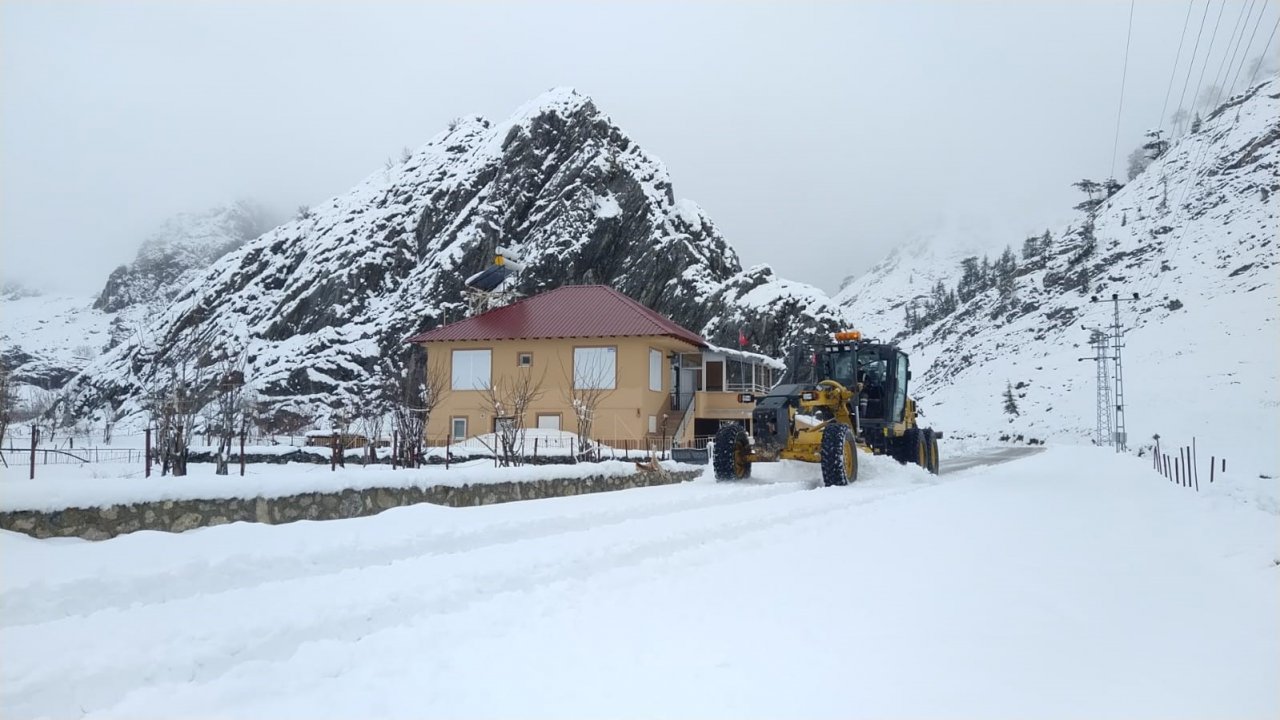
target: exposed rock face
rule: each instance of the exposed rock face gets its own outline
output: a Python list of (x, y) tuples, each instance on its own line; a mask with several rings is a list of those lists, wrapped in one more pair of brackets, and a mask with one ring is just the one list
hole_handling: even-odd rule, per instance
[(229, 253), (176, 296), (166, 312), (149, 325), (146, 342), (135, 337), (105, 355), (72, 384), (83, 413), (110, 403), (136, 413), (138, 393), (170, 362), (177, 349), (197, 348), (208, 354), (245, 352), (251, 385), (277, 411), (322, 418), (334, 402), (356, 403), (371, 390), (378, 362), (401, 354), (403, 337), (464, 316), (463, 280), (490, 264), (496, 245), (512, 247), (528, 264), (515, 287), (524, 295), (571, 283), (606, 283), (720, 344), (736, 343), (740, 326), (751, 326), (758, 348), (783, 348), (812, 327), (827, 325), (839, 310), (822, 295), (776, 279), (766, 266), (742, 275), (738, 257), (703, 211), (690, 201), (676, 200), (665, 168), (627, 137), (585, 97), (571, 90), (552, 90), (497, 125), (476, 117), (461, 119), (398, 165), (375, 173), (359, 185)]
[(170, 300), (179, 289), (185, 273), (188, 280), (215, 260), (260, 234), (270, 227), (262, 210), (248, 202), (241, 201), (197, 214), (184, 213), (169, 219), (160, 229), (145, 240), (132, 264), (119, 266), (111, 274), (93, 307), (107, 312), (116, 312), (133, 305)]

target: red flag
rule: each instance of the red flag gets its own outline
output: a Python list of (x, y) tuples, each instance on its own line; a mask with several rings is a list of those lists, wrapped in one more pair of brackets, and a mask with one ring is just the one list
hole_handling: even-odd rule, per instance
[(746, 347), (748, 343), (748, 339), (744, 331), (740, 327), (739, 333), (739, 337), (738, 341), (740, 347)]

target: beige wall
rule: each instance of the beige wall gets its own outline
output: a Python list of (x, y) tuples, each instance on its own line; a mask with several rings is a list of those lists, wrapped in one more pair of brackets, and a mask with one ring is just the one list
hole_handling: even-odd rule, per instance
[[(652, 414), (661, 430), (663, 413), (667, 412), (671, 385), (669, 353), (696, 351), (692, 345), (668, 337), (642, 337), (638, 338), (593, 338), (505, 341), (426, 342), (430, 371), (443, 373), (447, 390), (430, 417), (427, 430), (429, 445), (441, 445), (449, 435), (453, 417), (467, 417), (469, 436), (492, 432), (492, 411), (482, 390), (451, 390), (452, 350), (491, 349), (490, 382), (499, 387), (511, 382), (517, 373), (531, 373), (534, 379), (542, 382), (543, 396), (531, 405), (525, 419), (526, 427), (536, 427), (538, 414), (560, 415), (560, 429), (576, 433), (577, 421), (571, 408), (569, 391), (573, 374), (573, 348), (578, 347), (615, 347), (617, 351), (617, 376), (614, 389), (599, 404), (592, 434), (597, 439), (605, 442), (629, 440), (640, 441), (648, 435), (648, 419)], [(649, 349), (662, 351), (662, 391), (649, 390)], [(517, 356), (523, 352), (533, 353), (532, 367), (517, 367)]]

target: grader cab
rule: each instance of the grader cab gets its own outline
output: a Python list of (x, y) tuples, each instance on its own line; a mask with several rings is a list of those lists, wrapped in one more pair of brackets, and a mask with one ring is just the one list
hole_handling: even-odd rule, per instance
[(743, 394), (739, 400), (754, 403), (750, 432), (740, 424), (723, 425), (716, 434), (712, 459), (715, 475), (720, 481), (750, 477), (752, 463), (787, 459), (821, 464), (824, 485), (845, 485), (857, 479), (859, 452), (890, 455), (902, 462), (912, 462), (936, 474), (938, 467), (937, 441), (943, 434), (919, 426), (915, 401), (907, 393), (911, 375), (908, 355), (895, 345), (863, 341), (860, 332), (836, 332), (833, 341), (810, 349), (808, 366), (793, 368), (793, 375), (807, 376), (807, 381), (777, 386), (764, 398)]

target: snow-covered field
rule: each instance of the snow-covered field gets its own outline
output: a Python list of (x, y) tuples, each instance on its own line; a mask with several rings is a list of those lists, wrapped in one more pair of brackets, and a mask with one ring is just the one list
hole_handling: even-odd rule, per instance
[(934, 476), (878, 458), (863, 458), (861, 482), (846, 488), (817, 488), (816, 468), (800, 464), (759, 465), (753, 481), (721, 485), (706, 479), (681, 485), (466, 509), (414, 506), (360, 519), (275, 525), (234, 524), (175, 535), (141, 532), (98, 543), (0, 534), (0, 717), (584, 717), (611, 716), (773, 717), (1276, 717), (1280, 653), (1277, 517), (1222, 491), (1194, 493), (1163, 481), (1141, 460), (1091, 448), (1052, 447), (1031, 457)]

